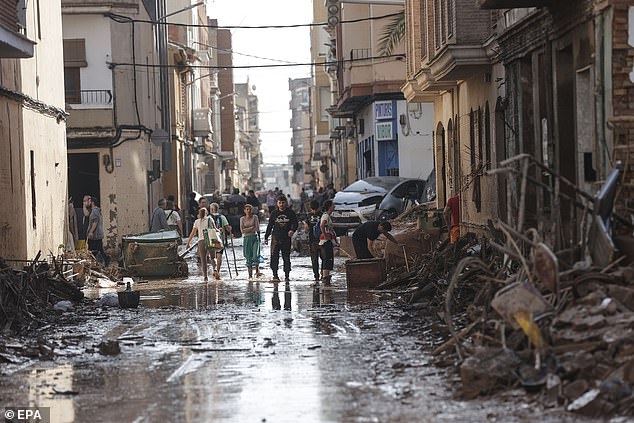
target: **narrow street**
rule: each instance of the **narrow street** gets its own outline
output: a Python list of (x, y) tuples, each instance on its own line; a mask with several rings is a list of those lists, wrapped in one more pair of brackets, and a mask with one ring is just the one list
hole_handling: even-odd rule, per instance
[[(204, 283), (194, 260), (190, 258), (190, 276), (184, 280), (167, 280), (136, 284), (136, 289), (142, 290), (139, 310), (86, 307), (67, 314), (66, 324), (40, 331), (41, 336), (54, 345), (54, 358), (50, 361), (26, 361), (1, 367), (0, 398), (1, 403), (51, 407), (52, 422), (152, 422), (156, 421), (271, 422), (318, 422), (579, 421), (579, 417), (541, 409), (521, 388), (490, 400), (462, 401), (454, 399), (451, 381), (458, 376), (429, 363), (433, 341), (432, 320), (425, 322), (366, 291), (347, 292), (344, 274), (338, 272), (331, 287), (313, 287), (309, 257), (294, 257), (290, 283), (272, 284), (268, 280), (248, 281), (241, 257), (241, 240), (236, 240), (237, 276), (231, 259), (233, 279), (224, 265), (222, 280)], [(110, 340), (119, 342), (121, 352), (113, 356), (99, 354), (99, 343)], [(94, 298), (105, 292), (88, 291), (86, 296)], [(337, 259), (337, 267), (342, 269), (343, 259)], [(268, 258), (268, 247), (262, 254)]]

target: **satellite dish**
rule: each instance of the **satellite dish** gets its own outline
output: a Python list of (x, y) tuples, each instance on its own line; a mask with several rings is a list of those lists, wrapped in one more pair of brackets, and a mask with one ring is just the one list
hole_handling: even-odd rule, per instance
[(252, 90), (255, 91), (256, 90), (256, 86), (254, 85), (252, 85)]

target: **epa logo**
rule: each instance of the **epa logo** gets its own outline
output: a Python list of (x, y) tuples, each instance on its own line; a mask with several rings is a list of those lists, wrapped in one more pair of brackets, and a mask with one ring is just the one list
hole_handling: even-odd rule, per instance
[(16, 407), (6, 407), (4, 413), (5, 421), (12, 422), (50, 422), (50, 408), (46, 407), (39, 408), (35, 407), (26, 407), (22, 408)]

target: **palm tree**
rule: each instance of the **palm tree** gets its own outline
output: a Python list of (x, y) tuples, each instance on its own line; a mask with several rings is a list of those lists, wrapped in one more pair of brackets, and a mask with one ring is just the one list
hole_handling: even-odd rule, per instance
[(379, 55), (382, 56), (390, 56), (395, 48), (400, 44), (405, 36), (406, 28), (405, 15), (405, 11), (403, 10), (395, 15), (389, 23), (384, 28), (378, 43)]

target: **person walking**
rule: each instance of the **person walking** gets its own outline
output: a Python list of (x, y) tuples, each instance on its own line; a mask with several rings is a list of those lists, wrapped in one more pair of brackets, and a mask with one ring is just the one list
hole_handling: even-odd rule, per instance
[(254, 209), (252, 214), (257, 215), (259, 210), (261, 209), (261, 205), (260, 201), (253, 190), (248, 190), (248, 195), (246, 199), (248, 204), (250, 204)]
[(89, 195), (89, 204), (88, 208), (90, 212), (88, 227), (86, 238), (87, 238), (88, 248), (99, 262), (101, 256), (101, 260), (107, 265), (109, 260), (103, 249), (103, 240), (104, 236), (103, 221), (101, 210), (97, 205), (95, 197)]
[(334, 268), (334, 246), (336, 243), (336, 235), (331, 217), (331, 215), (335, 207), (332, 200), (327, 200), (324, 204), (324, 212), (320, 220), (320, 237), (319, 244), (322, 262), (322, 279), (325, 284), (330, 284), (331, 280), (331, 273)]
[(193, 226), (193, 222), (196, 220), (199, 208), (199, 204), (196, 200), (196, 193), (191, 192), (189, 196), (188, 213), (186, 220), (187, 224), (186, 232), (190, 232)]
[(165, 198), (161, 198), (158, 202), (157, 207), (153, 210), (150, 222), (150, 232), (160, 232), (158, 231), (169, 229), (169, 225), (168, 224), (165, 212), (167, 206), (167, 202)]
[(300, 194), (300, 213), (305, 213), (307, 208), (308, 202), (308, 194), (306, 193), (305, 188), (302, 188), (302, 190)]
[(183, 232), (182, 221), (179, 212), (176, 208), (174, 202), (171, 200), (167, 200), (167, 205), (164, 211), (168, 225), (170, 229), (176, 230), (181, 237), (183, 236)]
[(321, 278), (319, 258), (320, 260), (320, 253), (319, 238), (315, 234), (315, 225), (320, 225), (321, 214), (320, 211), (319, 202), (315, 200), (311, 200), (309, 206), (311, 211), (307, 214), (305, 226), (308, 233), (309, 250), (311, 261), (311, 265), (313, 272), (315, 282), (319, 282)]
[(286, 197), (282, 193), (277, 200), (277, 208), (272, 211), (270, 216), (265, 235), (265, 244), (268, 244), (268, 240), (270, 236), (272, 237), (271, 248), (271, 261), (270, 266), (273, 273), (272, 282), (280, 282), (278, 274), (279, 260), (280, 252), (282, 256), (285, 276), (285, 281), (289, 281), (291, 266), (290, 259), (291, 243), (291, 239), (298, 226), (297, 215), (288, 206)]
[(262, 275), (259, 270), (259, 259), (260, 251), (259, 247), (260, 241), (259, 220), (257, 215), (253, 211), (254, 207), (250, 204), (245, 204), (244, 209), (245, 215), (240, 218), (240, 229), (243, 236), (243, 254), (245, 258), (248, 271), (248, 278), (253, 279), (253, 269), (255, 266), (255, 276), (258, 277)]
[(198, 252), (200, 264), (203, 271), (204, 281), (208, 281), (207, 256), (207, 250), (204, 239), (204, 231), (214, 225), (209, 217), (206, 208), (200, 208), (197, 215), (197, 219), (193, 222), (193, 226), (186, 245), (186, 250), (189, 249), (190, 244), (195, 234), (198, 236)]
[(352, 239), (353, 245), (357, 259), (368, 259), (373, 258), (373, 256), (368, 248), (368, 239), (372, 242), (376, 240), (380, 235), (384, 235), (387, 239), (396, 244), (399, 244), (394, 237), (389, 232), (392, 228), (390, 222), (369, 221), (362, 224), (353, 232)]
[(212, 253), (215, 255), (215, 262), (212, 257), (212, 263), (214, 267), (213, 273), (214, 279), (220, 279), (220, 273), (222, 262), (222, 256), (227, 245), (227, 237), (231, 235), (232, 229), (228, 222), (227, 218), (219, 212), (219, 207), (218, 203), (211, 203), (209, 207), (210, 214), (219, 233), (222, 237), (223, 244), (223, 248), (215, 248)]
[(458, 194), (456, 194), (448, 199), (445, 207), (443, 211), (443, 216), (447, 225), (449, 231), (450, 237), (450, 243), (455, 244), (460, 236), (460, 198)]

